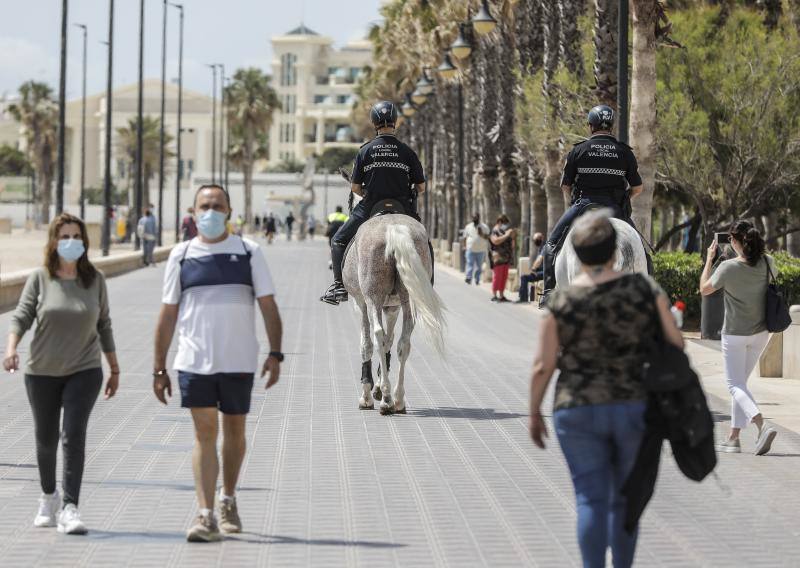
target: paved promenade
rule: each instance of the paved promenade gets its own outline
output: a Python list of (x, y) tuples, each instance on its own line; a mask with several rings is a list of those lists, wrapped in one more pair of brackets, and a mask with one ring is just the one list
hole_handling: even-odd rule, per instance
[[(527, 388), (538, 317), (536, 309), (490, 303), (486, 290), (467, 286), (457, 276), (440, 270), (436, 285), (449, 307), (448, 358), (440, 361), (419, 333), (415, 338), (406, 381), (408, 415), (387, 417), (357, 410), (360, 368), (356, 317), (351, 304), (333, 308), (316, 300), (330, 279), (323, 242), (279, 242), (265, 250), (277, 282), (287, 356), (280, 384), (266, 393), (257, 385), (247, 429), (249, 448), (240, 483), (239, 506), (246, 532), (221, 544), (187, 544), (183, 533), (196, 513), (190, 459), (192, 424), (177, 395), (166, 409), (157, 403), (151, 392), (152, 340), (160, 296), (161, 268), (140, 270), (108, 281), (122, 375), (120, 392), (112, 401), (98, 400), (90, 425), (81, 513), (91, 532), (85, 537), (69, 537), (31, 526), (39, 493), (31, 418), (21, 375), (0, 374), (0, 566), (226, 566), (529, 566), (560, 567), (580, 564), (574, 533), (574, 499), (565, 464), (553, 437), (546, 452), (534, 448), (527, 434)], [(720, 456), (719, 477), (698, 485), (681, 477), (666, 451), (655, 498), (645, 514), (637, 560), (638, 566), (800, 566), (800, 436), (782, 428), (771, 455), (759, 459), (749, 454)], [(727, 418), (728, 401), (711, 397), (720, 420)], [(9, 314), (1, 314), (0, 330), (7, 331)], [(752, 448), (751, 431), (746, 433), (745, 451)]]

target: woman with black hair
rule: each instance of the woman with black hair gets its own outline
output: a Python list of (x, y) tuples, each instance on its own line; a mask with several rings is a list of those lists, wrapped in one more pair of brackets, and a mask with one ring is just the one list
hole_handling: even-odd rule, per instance
[(758, 428), (755, 450), (755, 455), (764, 455), (769, 451), (777, 433), (764, 419), (752, 394), (747, 387), (747, 381), (767, 344), (769, 334), (766, 328), (765, 314), (766, 290), (771, 275), (777, 274), (773, 258), (765, 254), (765, 242), (758, 230), (748, 221), (740, 220), (732, 224), (730, 230), (730, 244), (737, 256), (721, 263), (715, 271), (711, 273), (718, 246), (716, 238), (708, 249), (706, 262), (700, 281), (700, 290), (703, 295), (709, 295), (720, 289), (724, 290), (725, 314), (721, 340), (726, 380), (732, 397), (731, 420), (731, 429), (727, 439), (717, 446), (718, 451), (732, 453), (741, 452), (740, 431), (752, 421)]

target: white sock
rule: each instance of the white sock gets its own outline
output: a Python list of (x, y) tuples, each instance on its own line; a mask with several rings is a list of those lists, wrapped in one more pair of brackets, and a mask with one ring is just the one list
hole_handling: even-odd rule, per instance
[(199, 512), (201, 516), (207, 517), (211, 517), (213, 514), (212, 510), (208, 508), (200, 508)]
[(220, 491), (220, 500), (223, 501), (230, 501), (234, 500), (235, 496), (229, 496), (224, 493), (224, 491)]

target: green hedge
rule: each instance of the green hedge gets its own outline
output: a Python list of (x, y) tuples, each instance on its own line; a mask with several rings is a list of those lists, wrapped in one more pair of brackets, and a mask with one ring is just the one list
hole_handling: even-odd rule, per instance
[[(685, 301), (687, 308), (686, 317), (693, 320), (700, 317), (700, 305), (699, 282), (703, 267), (703, 258), (698, 254), (688, 254), (680, 252), (661, 252), (653, 256), (654, 277), (667, 293), (672, 303), (678, 300)], [(792, 257), (785, 253), (776, 253), (772, 255), (776, 261), (779, 272), (777, 277), (778, 283), (786, 295), (790, 305), (800, 303), (800, 259)]]

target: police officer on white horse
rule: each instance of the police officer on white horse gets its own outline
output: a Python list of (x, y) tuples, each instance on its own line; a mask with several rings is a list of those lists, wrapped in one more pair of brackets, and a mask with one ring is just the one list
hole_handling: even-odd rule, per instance
[(426, 186), (426, 181), (421, 163), (416, 153), (395, 136), (395, 127), (398, 117), (397, 105), (388, 101), (382, 101), (373, 106), (370, 113), (371, 122), (376, 130), (376, 137), (362, 146), (355, 160), (351, 181), (351, 192), (364, 198), (353, 210), (349, 218), (333, 237), (331, 251), (334, 282), (319, 300), (332, 305), (337, 305), (348, 298), (342, 277), (342, 264), (346, 248), (361, 226), (369, 219), (372, 208), (382, 200), (393, 199), (407, 205), (405, 213), (416, 216), (414, 196), (424, 193)]
[(575, 145), (566, 160), (560, 189), (571, 199), (571, 205), (554, 227), (544, 248), (543, 261), (543, 273), (544, 297), (539, 305), (544, 305), (547, 296), (555, 287), (555, 256), (560, 249), (574, 220), (592, 206), (611, 207), (616, 217), (632, 225), (630, 199), (640, 194), (643, 188), (636, 158), (629, 146), (617, 140), (612, 133), (615, 118), (613, 109), (605, 105), (597, 105), (588, 113), (588, 122), (592, 133), (590, 138)]

